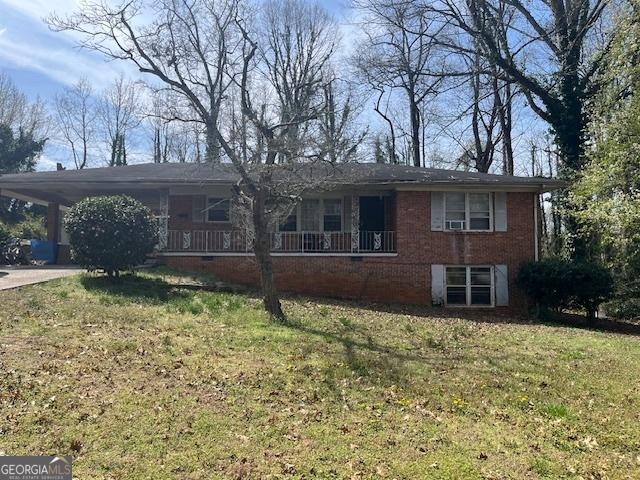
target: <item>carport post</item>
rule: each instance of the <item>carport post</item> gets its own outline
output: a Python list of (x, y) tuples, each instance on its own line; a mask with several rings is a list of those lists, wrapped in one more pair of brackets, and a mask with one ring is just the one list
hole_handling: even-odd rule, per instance
[(53, 242), (57, 246), (59, 239), (60, 209), (58, 203), (49, 202), (47, 206), (47, 240)]

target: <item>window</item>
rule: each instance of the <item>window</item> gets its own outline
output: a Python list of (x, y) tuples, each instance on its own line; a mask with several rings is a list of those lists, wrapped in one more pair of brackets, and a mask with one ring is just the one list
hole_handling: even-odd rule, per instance
[(301, 212), (301, 231), (320, 231), (320, 226), (319, 216), (320, 208), (320, 200), (316, 199), (306, 199), (302, 201)]
[[(342, 199), (304, 199), (299, 207), (300, 225), (300, 230), (307, 232), (321, 232), (319, 231), (329, 232), (342, 231)], [(281, 225), (280, 230), (283, 231), (283, 226), (291, 221), (291, 226), (295, 225), (292, 216), (297, 220), (296, 212), (294, 211), (287, 221)], [(293, 227), (291, 231), (296, 231)]]
[(493, 306), (493, 282), (492, 267), (464, 267), (454, 266), (452, 267), (446, 267), (445, 281), (446, 295), (446, 304), (450, 306)]
[(279, 224), (279, 231), (284, 232), (293, 232), (297, 231), (297, 207), (294, 207), (293, 211), (284, 219), (284, 221)]
[(447, 230), (466, 230), (466, 193), (451, 192), (447, 192), (445, 196), (445, 222)]
[(207, 213), (207, 218), (208, 222), (230, 222), (230, 200), (227, 198), (216, 198), (212, 197), (208, 198)]
[(466, 267), (447, 267), (446, 272), (446, 285), (447, 305), (466, 305), (467, 303), (466, 287), (467, 283), (466, 276)]
[(468, 193), (469, 215), (469, 230), (489, 230), (490, 228), (491, 213), (490, 204), (490, 193)]
[(325, 232), (332, 231), (342, 231), (342, 201), (339, 199), (325, 199), (323, 202), (324, 209), (323, 220), (323, 228)]
[(491, 206), (491, 193), (483, 193), (446, 192), (445, 197), (445, 230), (452, 230), (483, 231), (491, 230), (492, 211)]

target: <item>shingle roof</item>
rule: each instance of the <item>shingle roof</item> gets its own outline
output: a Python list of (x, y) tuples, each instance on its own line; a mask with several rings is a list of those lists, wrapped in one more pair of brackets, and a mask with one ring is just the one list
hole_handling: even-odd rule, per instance
[[(228, 184), (237, 182), (239, 177), (234, 167), (230, 164), (165, 163), (161, 164), (148, 163), (117, 167), (95, 168), (75, 170), (51, 171), (0, 175), (0, 188), (8, 188), (26, 185), (35, 186), (39, 184), (104, 184), (121, 183), (134, 184), (138, 183), (153, 184)], [(310, 176), (317, 180), (319, 176), (327, 177), (337, 185), (418, 185), (441, 184), (513, 186), (525, 186), (551, 189), (560, 187), (562, 182), (550, 178), (508, 176), (451, 170), (413, 167), (402, 165), (367, 163), (349, 163), (331, 167), (324, 165), (309, 165), (297, 170), (298, 177)]]

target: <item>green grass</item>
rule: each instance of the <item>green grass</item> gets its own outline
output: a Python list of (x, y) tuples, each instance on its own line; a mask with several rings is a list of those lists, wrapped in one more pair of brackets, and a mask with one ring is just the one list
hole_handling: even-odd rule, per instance
[(345, 303), (325, 303), (303, 299), (284, 302), (291, 321), (283, 326), (268, 321), (255, 297), (180, 289), (167, 283), (175, 279), (165, 272), (163, 276), (149, 275), (114, 285), (94, 276), (74, 277), (0, 293), (0, 451), (9, 454), (71, 454), (74, 458), (74, 479), (347, 478), (519, 479), (524, 478), (640, 478), (640, 338), (564, 327), (506, 322), (488, 316), (465, 319), (446, 316), (443, 309), (410, 314), (376, 311)]

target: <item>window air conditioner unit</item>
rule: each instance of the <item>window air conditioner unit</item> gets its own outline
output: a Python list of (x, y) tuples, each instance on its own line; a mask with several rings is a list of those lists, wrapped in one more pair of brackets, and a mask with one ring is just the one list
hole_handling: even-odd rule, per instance
[(465, 221), (463, 220), (450, 220), (446, 222), (448, 231), (449, 230), (464, 230), (465, 225)]

